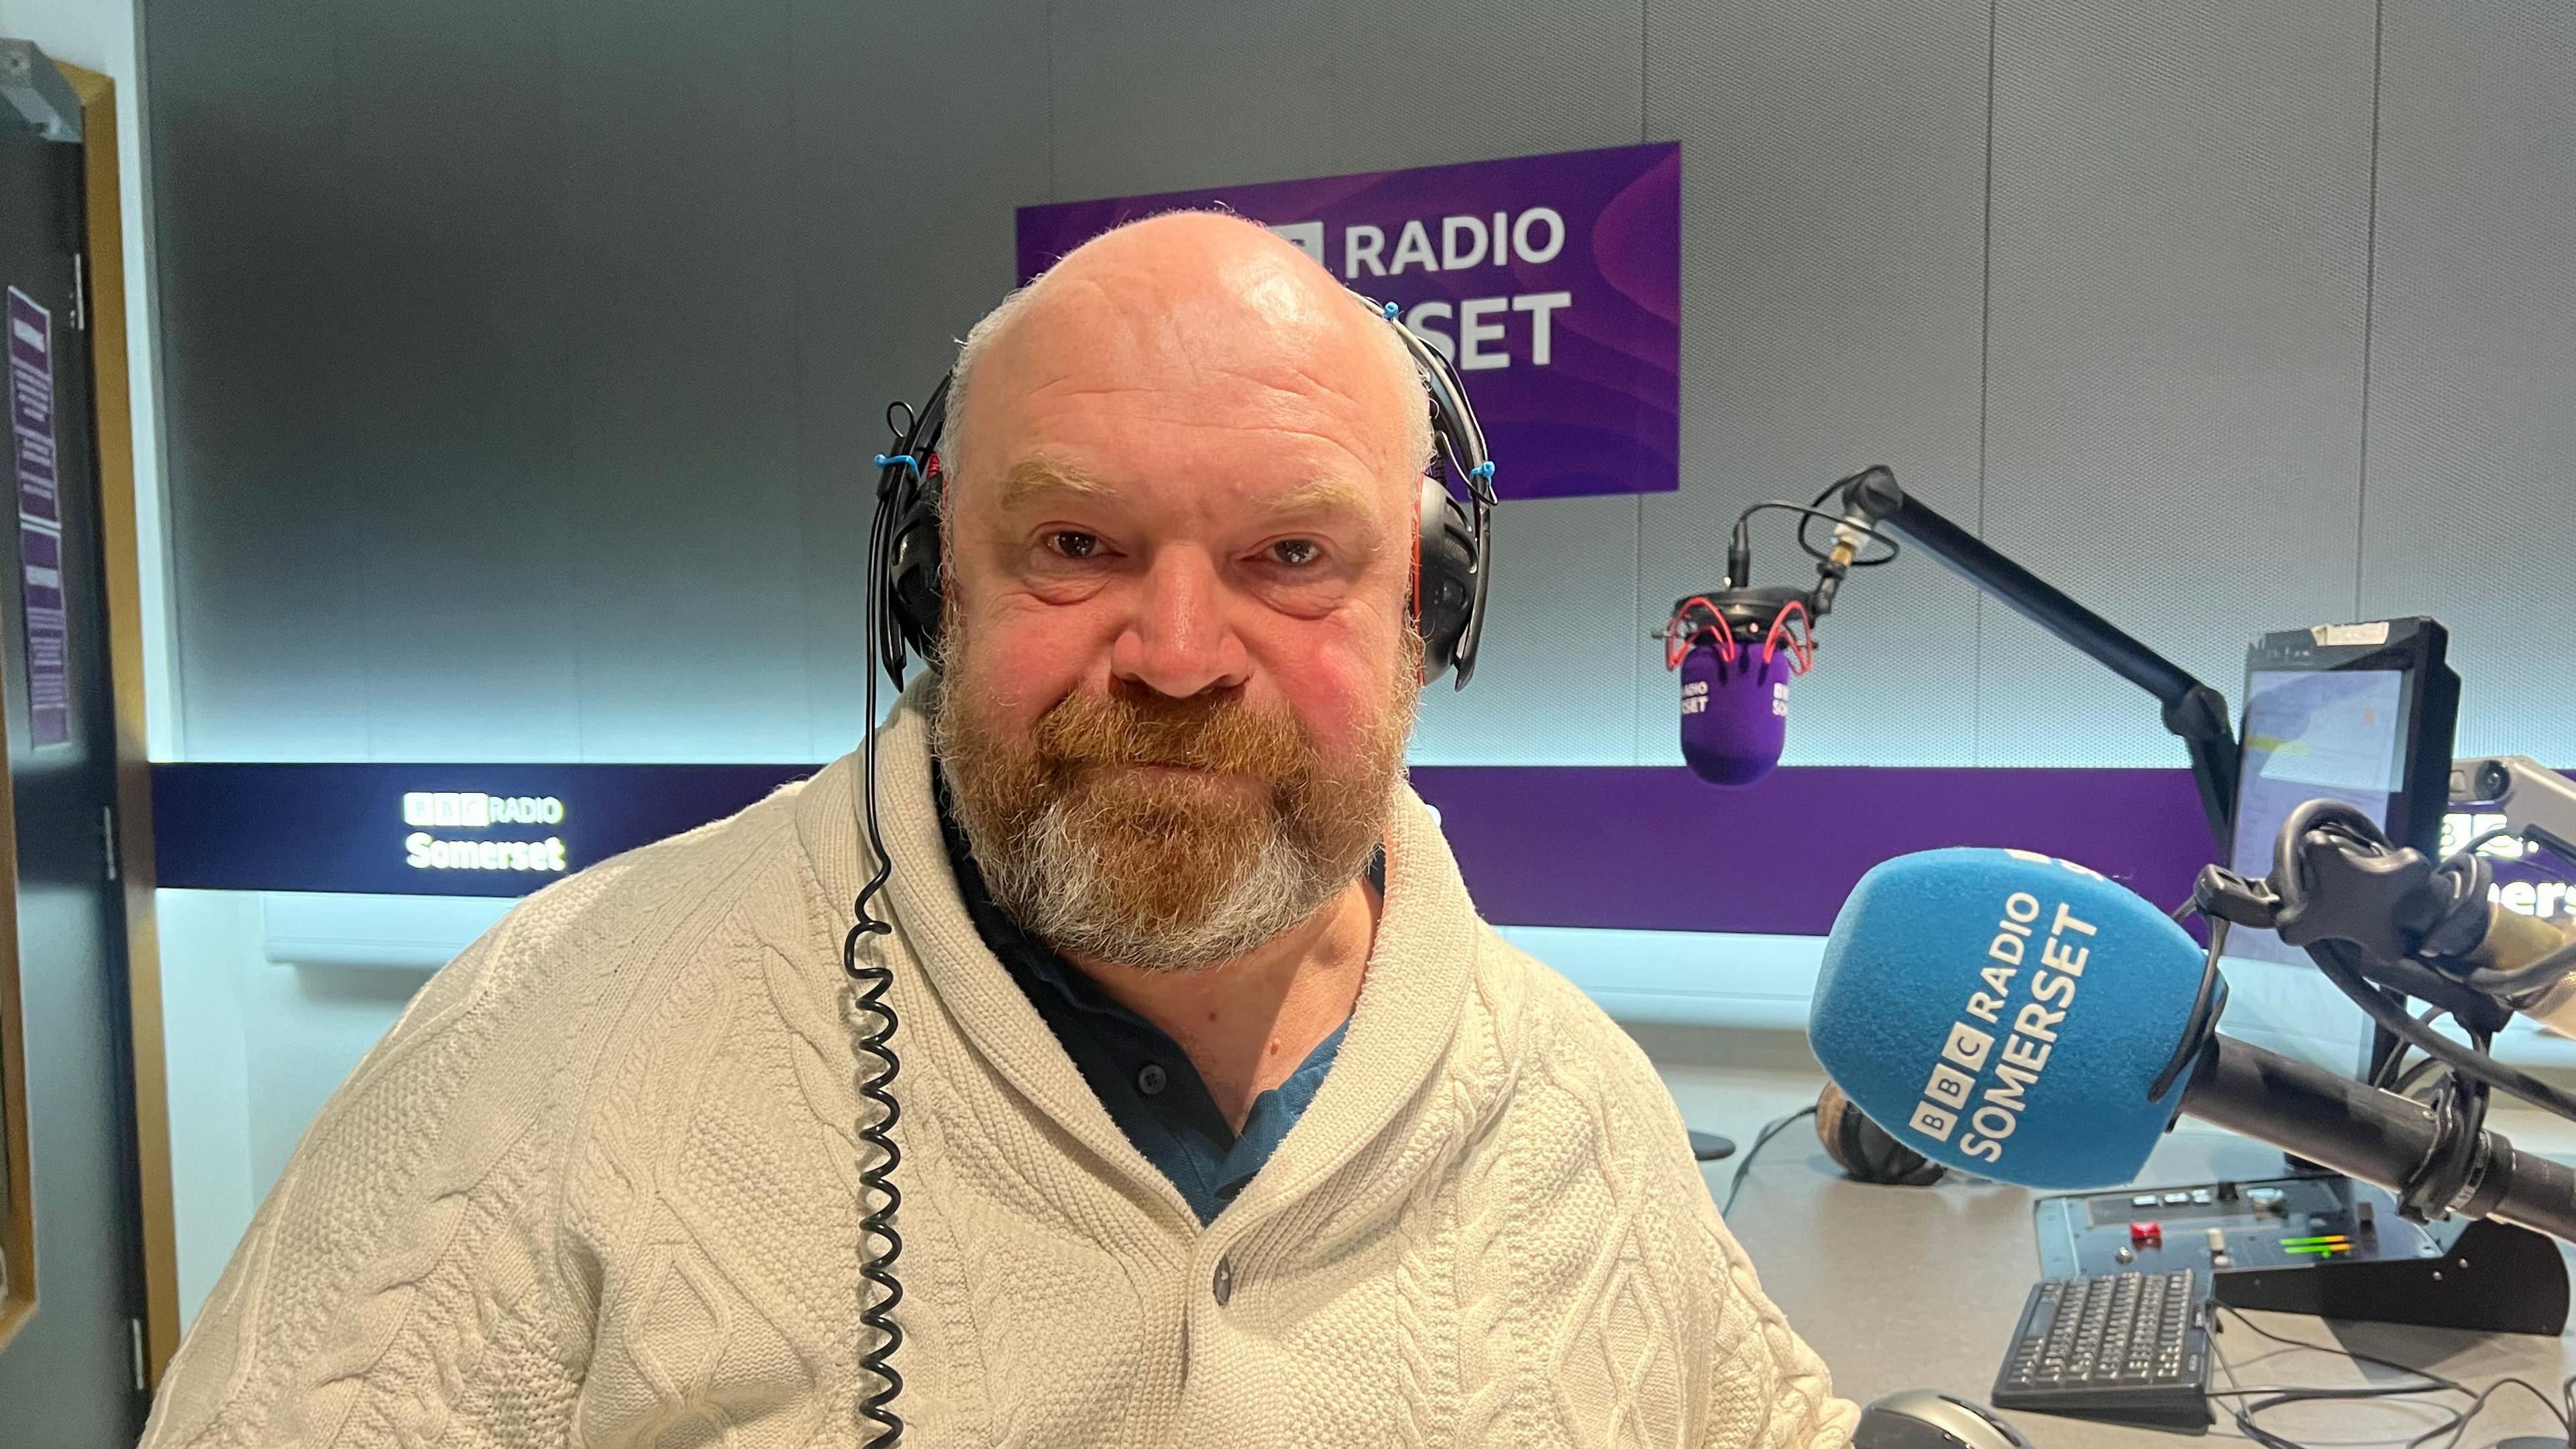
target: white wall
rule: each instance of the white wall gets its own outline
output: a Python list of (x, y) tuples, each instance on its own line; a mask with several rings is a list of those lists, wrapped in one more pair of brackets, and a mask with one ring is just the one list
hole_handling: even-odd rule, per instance
[(179, 758), (175, 691), (171, 688), (172, 634), (169, 603), (159, 399), (157, 332), (141, 57), (134, 0), (0, 0), (0, 38), (32, 40), (52, 58), (109, 75), (117, 92), (130, 392), (135, 433), (133, 452), (141, 553), (150, 562), (142, 577), (148, 740), (153, 759)]
[(248, 1095), (249, 1057), (239, 979), (256, 950), (258, 898), (246, 893), (159, 891), (156, 915), (164, 941), (190, 943), (190, 949), (167, 952), (163, 975), (164, 1014), (170, 1034), (165, 1066), (172, 1125), (171, 1142), (174, 1226), (182, 1326), (189, 1324), (245, 1231), (258, 1201), (251, 1158)]

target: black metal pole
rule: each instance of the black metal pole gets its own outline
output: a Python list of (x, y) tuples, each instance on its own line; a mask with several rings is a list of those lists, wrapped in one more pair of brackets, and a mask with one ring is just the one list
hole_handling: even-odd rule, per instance
[(2159, 700), (2166, 729), (2183, 740), (2219, 860), (2229, 858), (2238, 766), (2236, 744), (2224, 696), (1904, 491), (1886, 468), (1871, 468), (1851, 480), (1845, 491), (1845, 508), (1929, 551), (1948, 567), (2044, 629)]

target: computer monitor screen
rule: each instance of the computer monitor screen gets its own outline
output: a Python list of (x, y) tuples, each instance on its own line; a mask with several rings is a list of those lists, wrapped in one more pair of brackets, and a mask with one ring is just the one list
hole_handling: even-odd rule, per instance
[[(2416, 705), (2413, 671), (2376, 659), (2357, 667), (2336, 667), (2331, 655), (2284, 658), (2272, 635), (2252, 650), (2245, 682), (2239, 785), (2229, 866), (2249, 879), (2271, 875), (2276, 834), (2291, 811), (2305, 801), (2328, 797), (2356, 806), (2391, 831), (2401, 830), (2402, 798), (2410, 787), (2411, 713)], [(2356, 1074), (2366, 1068), (2372, 1029), (2368, 1017), (2315, 969), (2305, 950), (2286, 945), (2269, 929), (2231, 929), (2221, 964), (2231, 990), (2224, 1026), (2230, 1034), (2341, 1074)]]
[[(2406, 707), (2405, 673), (2394, 669), (2292, 671), (2255, 668), (2247, 671), (2240, 781), (2229, 867), (2248, 878), (2270, 875), (2278, 830), (2293, 809), (2309, 800), (2331, 797), (2364, 811), (2385, 830), (2391, 825), (2391, 805), (2405, 777)], [(2228, 953), (2301, 966), (2310, 962), (2304, 950), (2287, 946), (2271, 931), (2249, 929), (2231, 932)]]

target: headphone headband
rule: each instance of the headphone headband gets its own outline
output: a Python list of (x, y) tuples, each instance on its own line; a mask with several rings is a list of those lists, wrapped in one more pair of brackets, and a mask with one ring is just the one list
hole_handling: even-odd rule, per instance
[[(1495, 468), (1463, 383), (1446, 355), (1401, 319), (1398, 305), (1362, 297), (1361, 301), (1389, 321), (1413, 358), (1429, 400), (1438, 458), (1464, 483), (1469, 495), (1464, 505), (1472, 552), (1466, 563), (1469, 580), (1462, 619), (1445, 658), (1433, 663), (1426, 649), (1426, 683), (1446, 668), (1455, 669), (1455, 688), (1463, 689), (1472, 676), (1477, 661), (1490, 581), (1490, 516), (1498, 501), (1492, 482)], [(1437, 508), (1426, 489), (1422, 540), (1426, 547), (1433, 541), (1430, 514), (1444, 517), (1461, 506), (1436, 473), (1432, 480), (1447, 506)], [(1417, 620), (1427, 642), (1433, 637), (1426, 610), (1417, 606)], [(1426, 596), (1417, 588), (1417, 601)]]

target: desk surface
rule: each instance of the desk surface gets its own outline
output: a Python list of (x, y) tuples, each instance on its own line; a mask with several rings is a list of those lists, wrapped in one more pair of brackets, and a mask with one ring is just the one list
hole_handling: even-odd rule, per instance
[[(1983, 1402), (2037, 1271), (2030, 1190), (1954, 1180), (1928, 1189), (1872, 1187), (1840, 1177), (1804, 1122), (1784, 1131), (1758, 1160), (1729, 1219), (1773, 1298), (1831, 1367), (1839, 1394), (1863, 1403), (1899, 1388), (1936, 1388)], [(2320, 1321), (2291, 1315), (2257, 1314), (2254, 1320), (2276, 1334), (2420, 1365), (2479, 1389), (2498, 1377), (2519, 1375), (2552, 1392), (2576, 1364), (2576, 1340)], [(2324, 1386), (2396, 1380), (2335, 1354), (2286, 1350), (2229, 1320), (2214, 1341), (2219, 1361), (2211, 1384)], [(2453, 1395), (2425, 1401), (2299, 1405), (2264, 1414), (2264, 1427), (2302, 1441), (2400, 1446), (2440, 1418), (2422, 1404), (2458, 1402)], [(2185, 1127), (2163, 1143), (2141, 1181), (2176, 1182), (2265, 1176), (2278, 1171), (2279, 1153), (2237, 1136)], [(2008, 1414), (2038, 1449), (2139, 1445), (2178, 1449), (2189, 1440), (2172, 1434), (2031, 1413)], [(2523, 1435), (2565, 1443), (2551, 1414), (2528, 1395), (2509, 1389), (2470, 1425), (2461, 1445), (2479, 1449)], [(1706, 1174), (1722, 1202), (1735, 1163), (1710, 1164)], [(2223, 1407), (2213, 1435), (2238, 1437)], [(2518, 1121), (2507, 1131), (2524, 1142)]]

